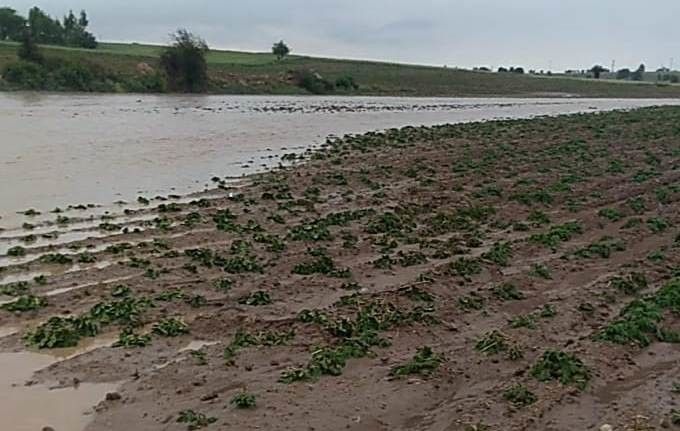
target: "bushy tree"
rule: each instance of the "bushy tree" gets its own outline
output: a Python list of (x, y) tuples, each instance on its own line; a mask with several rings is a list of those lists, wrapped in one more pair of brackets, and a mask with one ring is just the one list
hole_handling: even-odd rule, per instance
[(208, 79), (206, 55), (209, 51), (209, 48), (205, 41), (199, 37), (194, 35), (185, 29), (180, 29), (170, 36), (173, 41), (171, 46), (165, 49), (160, 60), (161, 65), (166, 75), (169, 89), (173, 91), (190, 92), (202, 92), (206, 90), (208, 85)]
[(606, 72), (608, 70), (603, 67), (604, 66), (598, 65), (594, 65), (590, 70), (590, 71), (595, 79), (600, 79), (602, 73)]
[(632, 72), (628, 68), (624, 68), (617, 71), (616, 76), (617, 79), (621, 80), (625, 80), (630, 78)]
[(272, 49), (272, 53), (276, 56), (279, 61), (286, 57), (290, 52), (290, 49), (287, 45), (283, 40), (281, 40), (273, 45)]
[(28, 23), (35, 41), (42, 44), (53, 44), (60, 45), (64, 44), (64, 28), (59, 20), (53, 19), (38, 7), (34, 7), (29, 10)]
[(18, 15), (14, 9), (6, 7), (2, 7), (0, 10), (0, 40), (12, 40), (17, 41), (21, 39), (23, 30), (26, 24), (26, 20), (22, 16)]

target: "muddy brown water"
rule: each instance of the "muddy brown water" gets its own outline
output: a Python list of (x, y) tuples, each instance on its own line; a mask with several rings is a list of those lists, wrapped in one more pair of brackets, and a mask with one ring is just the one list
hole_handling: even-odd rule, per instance
[[(41, 252), (29, 248), (54, 245), (52, 252), (68, 250), (68, 244), (79, 239), (109, 235), (96, 229), (102, 215), (116, 216), (115, 222), (124, 222), (123, 209), (140, 209), (134, 203), (137, 197), (175, 194), (184, 196), (212, 188), (211, 177), (237, 177), (277, 165), (282, 154), (301, 151), (322, 144), (328, 136), (398, 127), (596, 111), (680, 103), (672, 100), (554, 99), (448, 99), (309, 97), (83, 95), (17, 94), (0, 94), (0, 232), (0, 267), (13, 266), (37, 258)], [(57, 430), (81, 431), (87, 424), (93, 409), (117, 385), (81, 384), (74, 388), (54, 388), (44, 385), (28, 385), (34, 372), (60, 361), (109, 344), (111, 340), (103, 339), (74, 351), (52, 352), (0, 352), (0, 406), (1, 428), (15, 431), (38, 430), (50, 425)], [(52, 208), (79, 204), (95, 204), (84, 210), (67, 210), (62, 214), (77, 220), (64, 226), (53, 224), (57, 214), (48, 213)], [(0, 284), (30, 279), (43, 273), (23, 271), (0, 276)], [(17, 245), (26, 245), (29, 256), (17, 259), (6, 256), (7, 250)], [(0, 328), (0, 338), (13, 335), (19, 328)], [(43, 213), (29, 218), (18, 212), (33, 208)], [(37, 236), (33, 243), (25, 244), (21, 238), (29, 233)], [(197, 342), (186, 347), (193, 350), (211, 344), (207, 342)], [(57, 296), (80, 286), (75, 286), (50, 293)], [(22, 228), (23, 222), (37, 225), (32, 231)], [(57, 232), (54, 238), (39, 235)], [(78, 266), (63, 270), (76, 272)]]
[(280, 154), (296, 151), (324, 142), (327, 136), (405, 126), (533, 116), (677, 103), (671, 100), (543, 99), (468, 98), (454, 99), (339, 97), (85, 95), (64, 94), (4, 93), (0, 98), (0, 228), (13, 229), (25, 222), (16, 212), (31, 208), (46, 211), (71, 204), (99, 204), (108, 208), (115, 200), (134, 201), (138, 195), (149, 196), (192, 193), (210, 187), (212, 177), (241, 176), (278, 163)]

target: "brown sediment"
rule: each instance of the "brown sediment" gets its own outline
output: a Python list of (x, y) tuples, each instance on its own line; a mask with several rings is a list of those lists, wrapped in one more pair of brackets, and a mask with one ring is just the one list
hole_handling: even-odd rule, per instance
[[(218, 419), (206, 429), (447, 430), (549, 430), (597, 429), (606, 422), (621, 430), (644, 417), (651, 427), (671, 422), (680, 351), (675, 344), (660, 343), (658, 334), (648, 333), (650, 345), (617, 344), (598, 337), (632, 301), (649, 297), (680, 276), (679, 204), (680, 200), (680, 108), (652, 108), (634, 111), (396, 130), (337, 140), (296, 166), (250, 177), (247, 185), (220, 198), (180, 205), (180, 211), (164, 214), (171, 224), (117, 236), (131, 244), (130, 248), (95, 252), (96, 262), (115, 261), (115, 265), (49, 275), (45, 285), (30, 282), (30, 294), (48, 296), (48, 306), (24, 313), (0, 311), (0, 327), (16, 327), (20, 332), (0, 338), (0, 350), (8, 352), (24, 351), (22, 336), (52, 316), (86, 316), (96, 304), (118, 300), (111, 295), (120, 284), (130, 288), (129, 297), (151, 299), (154, 306), (145, 310), (135, 331), (148, 334), (153, 324), (170, 317), (183, 318), (190, 332), (173, 338), (153, 334), (149, 346), (134, 348), (105, 346), (43, 366), (31, 377), (38, 384), (119, 384), (120, 399), (91, 399), (97, 410), (87, 430), (182, 430), (189, 425), (177, 422), (180, 412), (190, 410)], [(588, 371), (588, 384), (538, 380), (531, 371), (546, 351), (561, 351), (580, 360)], [(283, 383), (281, 379), (291, 367), (306, 371), (320, 352), (338, 354), (350, 345), (356, 350), (334, 369), (300, 382)], [(429, 373), (395, 376), (393, 370), (411, 360), (426, 345), (442, 362)], [(644, 273), (647, 285), (627, 294), (612, 285), (612, 278)], [(528, 406), (511, 403), (503, 394), (518, 383), (536, 396)], [(242, 390), (256, 395), (256, 409), (238, 410), (229, 401)], [(10, 274), (60, 267), (34, 260), (23, 267), (8, 268)], [(260, 291), (268, 293), (272, 302), (249, 306), (245, 299)], [(678, 328), (677, 316), (667, 309), (661, 323), (668, 332)], [(550, 238), (537, 236), (576, 222), (580, 228)], [(305, 309), (324, 313), (326, 318), (303, 322), (299, 316)], [(106, 237), (78, 241), (85, 250), (106, 243)], [(499, 343), (479, 348), (478, 342), (493, 333)], [(124, 325), (105, 324), (101, 331), (121, 331)], [(216, 289), (216, 282), (226, 278), (233, 284)], [(245, 344), (233, 344), (244, 334), (251, 336)], [(161, 300), (170, 291), (183, 296)], [(199, 214), (186, 226), (189, 213)]]

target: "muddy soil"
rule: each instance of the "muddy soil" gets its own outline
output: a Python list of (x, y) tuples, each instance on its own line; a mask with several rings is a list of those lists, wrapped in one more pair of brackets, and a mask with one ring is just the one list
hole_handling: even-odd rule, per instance
[(111, 228), (110, 235), (77, 239), (60, 246), (16, 247), (2, 269), (4, 302), (0, 315), (0, 355), (49, 355), (41, 362), (30, 361), (0, 389), (0, 398), (24, 391), (22, 379), (38, 389), (22, 407), (5, 415), (3, 429), (29, 429), (32, 412), (49, 399), (51, 390), (85, 390), (90, 402), (73, 401), (86, 420), (67, 423), (55, 415), (39, 425), (61, 430), (249, 430), (596, 430), (607, 423), (615, 430), (663, 429), (678, 423), (680, 320), (680, 108), (667, 107), (621, 112), (399, 129), (329, 140), (321, 151), (300, 153), (291, 166), (248, 177), (237, 185), (225, 182), (208, 197), (184, 201), (152, 201), (127, 216), (153, 215), (141, 229)]

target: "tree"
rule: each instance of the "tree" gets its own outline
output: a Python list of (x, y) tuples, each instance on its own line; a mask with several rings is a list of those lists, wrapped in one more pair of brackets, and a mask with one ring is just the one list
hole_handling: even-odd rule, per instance
[(273, 45), (272, 49), (272, 53), (276, 56), (279, 61), (286, 57), (290, 52), (290, 49), (283, 40), (281, 40)]
[(30, 28), (25, 28), (22, 34), (21, 40), (21, 44), (17, 51), (17, 56), (22, 60), (26, 61), (40, 64), (44, 62), (44, 58), (41, 53), (34, 39)]
[(595, 80), (596, 79), (600, 79), (602, 73), (609, 71), (601, 65), (594, 65), (590, 70)]
[(7, 7), (0, 8), (0, 40), (10, 40), (19, 41), (21, 38), (23, 30), (26, 24), (26, 20), (21, 16), (17, 14), (15, 10)]
[(644, 79), (644, 74), (646, 70), (645, 64), (641, 64), (636, 71), (631, 74), (631, 79), (635, 81), (643, 81)]
[(168, 82), (169, 88), (174, 91), (191, 92), (202, 92), (207, 89), (208, 79), (206, 55), (209, 51), (209, 48), (205, 41), (189, 32), (185, 29), (180, 29), (170, 36), (173, 41), (172, 45), (165, 49), (161, 56), (160, 63), (165, 72)]
[(69, 46), (83, 47), (89, 49), (93, 49), (97, 47), (97, 41), (93, 34), (89, 33), (86, 29), (89, 23), (86, 12), (82, 10), (78, 19), (71, 10), (69, 14), (63, 18), (64, 43)]
[(38, 7), (35, 7), (29, 10), (28, 23), (36, 43), (43, 44), (53, 44), (60, 45), (64, 44), (64, 28), (59, 20), (53, 19)]
[(621, 80), (625, 80), (630, 78), (632, 72), (627, 68), (623, 68), (625, 69), (621, 69), (616, 72), (616, 79)]

